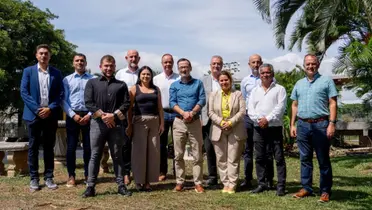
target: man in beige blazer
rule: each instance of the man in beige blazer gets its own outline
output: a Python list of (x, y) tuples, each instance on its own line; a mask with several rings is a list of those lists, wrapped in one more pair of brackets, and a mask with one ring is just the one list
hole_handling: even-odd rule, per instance
[(231, 74), (226, 71), (222, 71), (219, 80), (222, 90), (216, 91), (210, 94), (208, 104), (208, 115), (212, 122), (210, 130), (210, 139), (214, 147), (216, 153), (217, 165), (221, 181), (224, 185), (223, 193), (235, 193), (235, 191), (239, 175), (239, 169), (240, 159), (247, 134), (244, 124), (245, 106), (245, 102), (241, 92), (231, 88), (233, 83)]

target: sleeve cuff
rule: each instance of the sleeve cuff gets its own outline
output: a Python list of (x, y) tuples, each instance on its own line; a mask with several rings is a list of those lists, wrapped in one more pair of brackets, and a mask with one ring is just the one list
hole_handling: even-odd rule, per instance
[(125, 119), (125, 115), (119, 110), (117, 110), (113, 113), (116, 114), (119, 119), (120, 120), (124, 120)]
[(96, 111), (93, 115), (93, 119), (101, 118), (101, 117), (103, 113), (104, 112), (100, 109)]

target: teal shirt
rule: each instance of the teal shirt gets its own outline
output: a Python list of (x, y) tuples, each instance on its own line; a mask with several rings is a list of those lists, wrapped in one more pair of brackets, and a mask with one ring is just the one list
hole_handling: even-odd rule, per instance
[(323, 76), (318, 73), (314, 76), (314, 80), (310, 82), (307, 77), (303, 78), (296, 83), (290, 98), (293, 100), (298, 101), (298, 108), (297, 117), (305, 119), (316, 119), (325, 116), (329, 116), (329, 99), (338, 95), (334, 81), (330, 77)]

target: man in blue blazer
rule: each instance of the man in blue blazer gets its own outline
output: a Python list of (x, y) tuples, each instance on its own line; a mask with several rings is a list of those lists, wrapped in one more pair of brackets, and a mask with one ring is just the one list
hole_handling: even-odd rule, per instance
[(25, 104), (24, 108), (23, 117), (27, 125), (29, 138), (28, 163), (31, 178), (30, 187), (31, 192), (40, 189), (39, 181), (38, 166), (39, 145), (43, 143), (44, 162), (45, 168), (44, 175), (45, 185), (50, 189), (57, 189), (57, 185), (53, 182), (54, 160), (54, 149), (56, 137), (56, 132), (58, 125), (58, 118), (60, 111), (60, 104), (63, 97), (63, 90), (62, 75), (59, 70), (49, 65), (51, 54), (49, 46), (45, 44), (43, 44), (36, 47), (36, 57), (38, 61), (36, 65), (28, 67), (24, 69), (20, 88), (21, 96)]

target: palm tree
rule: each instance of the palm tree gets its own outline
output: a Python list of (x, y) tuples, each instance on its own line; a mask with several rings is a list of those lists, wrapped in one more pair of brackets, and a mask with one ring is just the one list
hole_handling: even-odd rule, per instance
[(290, 41), (287, 49), (291, 50), (296, 46), (300, 51), (304, 42), (309, 46), (307, 50), (318, 55), (321, 60), (330, 46), (338, 40), (342, 39), (348, 41), (355, 37), (364, 37), (368, 34), (365, 32), (371, 32), (372, 26), (372, 0), (271, 0), (253, 0), (254, 4), (261, 15), (263, 20), (273, 24), (277, 48), (286, 49), (285, 41), (287, 29), (290, 21), (295, 21), (295, 25), (293, 30), (290, 35)]

